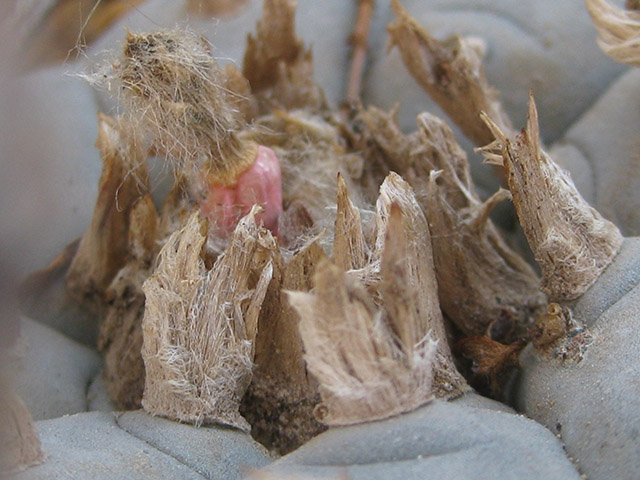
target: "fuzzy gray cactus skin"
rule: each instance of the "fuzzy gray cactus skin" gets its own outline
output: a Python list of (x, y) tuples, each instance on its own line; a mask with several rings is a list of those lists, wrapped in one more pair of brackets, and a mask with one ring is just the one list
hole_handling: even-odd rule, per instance
[[(637, 333), (638, 309), (640, 302), (640, 238), (626, 238), (617, 256), (599, 278), (581, 297), (568, 307), (575, 321), (583, 324), (589, 339), (582, 352), (574, 359), (563, 359), (553, 355), (567, 349), (561, 346), (553, 352), (543, 353), (530, 345), (520, 356), (522, 368), (511, 389), (512, 400), (516, 408), (558, 434), (566, 446), (567, 453), (590, 479), (633, 479), (640, 469), (640, 445), (638, 438), (640, 431), (640, 370), (636, 367), (640, 356), (640, 338)], [(563, 345), (571, 344), (570, 338)]]

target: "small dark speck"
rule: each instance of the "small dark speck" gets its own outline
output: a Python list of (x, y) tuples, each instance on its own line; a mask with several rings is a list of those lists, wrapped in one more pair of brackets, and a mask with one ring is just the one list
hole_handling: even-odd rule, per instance
[(560, 422), (556, 423), (556, 429), (558, 433), (560, 433), (562, 429), (562, 426)]

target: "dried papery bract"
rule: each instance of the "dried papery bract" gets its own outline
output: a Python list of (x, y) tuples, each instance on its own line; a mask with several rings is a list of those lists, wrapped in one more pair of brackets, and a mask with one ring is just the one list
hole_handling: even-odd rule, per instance
[(341, 268), (324, 261), (316, 270), (313, 293), (291, 292), (290, 301), (301, 316), (300, 331), (304, 343), (309, 371), (318, 379), (323, 403), (315, 410), (319, 419), (330, 425), (343, 425), (384, 418), (414, 409), (428, 402), (433, 395), (442, 398), (452, 398), (469, 388), (454, 367), (444, 333), (432, 263), (428, 227), (410, 188), (399, 176), (392, 174), (383, 184), (378, 205), (378, 240), (376, 246), (381, 279), (375, 287), (373, 297), (355, 276), (346, 274)]
[(482, 151), (493, 161), (497, 160), (495, 151), (499, 150), (507, 175), (508, 182), (519, 219), (530, 246), (542, 271), (542, 289), (548, 294), (550, 301), (566, 301), (575, 299), (587, 290), (614, 258), (623, 243), (622, 235), (615, 225), (606, 220), (581, 197), (570, 178), (540, 147), (538, 120), (535, 104), (531, 94), (526, 129), (514, 138), (509, 138), (486, 116), (482, 116), (495, 135), (496, 140)]
[(238, 110), (230, 107), (234, 95), (225, 87), (226, 76), (211, 54), (210, 47), (204, 38), (186, 29), (140, 34), (128, 32), (122, 60), (115, 67), (122, 91), (121, 100), (128, 106), (127, 110), (135, 127), (152, 135), (152, 146), (156, 151), (174, 162), (178, 170), (188, 177), (193, 194), (198, 194), (197, 187), (204, 188), (205, 177), (210, 176), (223, 185), (233, 185), (239, 173), (252, 164), (256, 156), (256, 144), (241, 141), (237, 134), (242, 126), (242, 120)]
[[(604, 0), (586, 0), (587, 7), (599, 35), (598, 44), (602, 50), (616, 61), (635, 66), (640, 66), (640, 13), (636, 10), (623, 10), (610, 4)], [(637, 2), (634, 7), (631, 1), (631, 8), (637, 8)]]
[(148, 413), (198, 425), (204, 423), (220, 423), (248, 430), (248, 424), (238, 411), (238, 406), (251, 378), (254, 343), (260, 309), (273, 273), (272, 255), (276, 248), (275, 241), (269, 232), (256, 226), (255, 216), (259, 213), (259, 207), (254, 207), (249, 214), (241, 220), (231, 238), (228, 249), (218, 258), (210, 271), (206, 270), (200, 254), (206, 239), (207, 223), (194, 213), (183, 228), (172, 235), (159, 254), (158, 267), (143, 286), (146, 300), (143, 328), (144, 341), (142, 351), (146, 372), (143, 406)]
[(257, 36), (249, 35), (243, 63), (243, 74), (248, 79), (254, 94), (262, 99), (264, 113), (271, 111), (274, 107), (288, 109), (302, 108), (321, 109), (326, 105), (323, 93), (315, 83), (313, 76), (313, 64), (311, 50), (305, 49), (302, 42), (295, 34), (295, 13), (297, 4), (297, 0), (264, 0), (261, 21), (257, 24)]
[(507, 340), (526, 331), (530, 314), (545, 301), (538, 289), (539, 281), (534, 271), (521, 257), (508, 247), (488, 216), (494, 205), (509, 195), (503, 189), (482, 203), (473, 185), (465, 152), (457, 143), (450, 128), (440, 119), (426, 112), (418, 116), (418, 131), (410, 135), (402, 134), (392, 115), (370, 107), (361, 116), (373, 144), (377, 146), (390, 167), (404, 176), (417, 192), (416, 197), (429, 222), (440, 304), (450, 320), (466, 335), (485, 335), (489, 325), (500, 325), (498, 339)]
[[(327, 262), (319, 266), (316, 275), (314, 293), (291, 293), (290, 300), (301, 316), (300, 330), (305, 346), (309, 371), (318, 379), (323, 402), (316, 410), (319, 420), (330, 425), (341, 425), (358, 423), (387, 417), (414, 409), (428, 402), (432, 397), (432, 365), (436, 347), (429, 337), (424, 338), (422, 344), (409, 346), (407, 351), (395, 344), (393, 334), (383, 322), (379, 311), (363, 286), (349, 280), (341, 270)], [(408, 358), (409, 352), (416, 355)]]
[(148, 191), (148, 177), (144, 153), (134, 137), (127, 132), (126, 123), (119, 119), (99, 114), (99, 123), (97, 145), (100, 151), (103, 163), (102, 172), (98, 188), (98, 194), (91, 223), (81, 239), (77, 252), (67, 273), (67, 288), (72, 297), (82, 302), (86, 301), (99, 306), (104, 300), (105, 291), (118, 271), (124, 266), (128, 255), (128, 236), (130, 215), (136, 201)]
[(440, 106), (449, 116), (476, 145), (485, 145), (492, 140), (491, 131), (478, 119), (481, 111), (489, 112), (503, 131), (512, 132), (511, 123), (498, 98), (497, 92), (488, 85), (482, 66), (482, 52), (468, 39), (455, 37), (444, 43), (435, 39), (418, 24), (401, 5), (399, 0), (392, 0), (392, 7), (397, 17), (388, 27), (392, 46), (398, 47), (406, 67), (417, 82)]
[(106, 292), (106, 303), (104, 319), (101, 324), (98, 340), (98, 348), (105, 356), (103, 376), (108, 394), (118, 409), (129, 410), (140, 408), (143, 393), (145, 372), (141, 353), (142, 341), (142, 320), (144, 313), (145, 297), (141, 286), (150, 274), (156, 251), (156, 241), (158, 218), (151, 196), (147, 194), (134, 205), (130, 218), (129, 241), (129, 257), (127, 263), (117, 274)]

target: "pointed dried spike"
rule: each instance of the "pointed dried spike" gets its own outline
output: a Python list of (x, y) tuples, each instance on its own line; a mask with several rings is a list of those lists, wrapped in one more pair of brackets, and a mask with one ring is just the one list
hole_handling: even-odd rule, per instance
[(333, 249), (333, 262), (345, 271), (355, 269), (359, 269), (365, 266), (367, 252), (367, 248), (363, 232), (359, 210), (351, 202), (343, 176), (339, 172), (338, 177), (337, 206), (337, 215), (335, 225), (335, 229)]
[(538, 116), (532, 96), (529, 107), (529, 128), (504, 145), (503, 154), (508, 182), (519, 219), (534, 255), (542, 271), (542, 288), (549, 296), (551, 301), (567, 301), (579, 297), (598, 277), (616, 255), (622, 243), (622, 235), (614, 224), (606, 220), (581, 197), (570, 178), (538, 145), (534, 145), (537, 129), (534, 125)]
[(253, 314), (264, 299), (272, 270), (270, 265), (276, 250), (276, 242), (268, 231), (257, 227), (255, 217), (261, 210), (256, 206), (240, 221), (230, 240), (229, 248), (216, 261), (211, 270), (207, 272), (200, 257), (201, 251), (206, 239), (206, 224), (195, 212), (182, 229), (171, 236), (159, 254), (158, 267), (144, 285), (146, 300), (143, 328), (144, 341), (142, 353), (145, 362), (146, 374), (143, 407), (150, 413), (189, 423), (220, 423), (248, 430), (249, 426), (238, 412), (240, 401), (251, 379), (255, 321), (246, 317)]
[(248, 80), (254, 92), (269, 87), (276, 79), (279, 62), (292, 63), (298, 58), (303, 47), (302, 42), (295, 34), (295, 13), (297, 4), (296, 0), (265, 0), (263, 4), (262, 18), (258, 23), (256, 36), (249, 34), (243, 63), (243, 74)]
[(511, 122), (499, 101), (496, 91), (488, 85), (482, 66), (481, 53), (465, 38), (455, 38), (444, 43), (435, 39), (413, 19), (397, 0), (392, 0), (392, 6), (397, 18), (389, 24), (388, 29), (391, 39), (391, 46), (397, 46), (407, 69), (418, 83), (440, 106), (449, 116), (476, 145), (484, 145), (490, 142), (493, 138), (488, 128), (479, 118), (481, 111), (489, 112), (503, 131), (512, 132)]
[[(598, 31), (598, 45), (604, 52), (618, 62), (640, 67), (640, 12), (634, 9), (622, 10), (604, 0), (586, 0), (587, 8)], [(633, 5), (628, 5), (633, 9)]]
[(98, 188), (98, 194), (91, 223), (81, 239), (78, 249), (67, 274), (67, 288), (71, 296), (81, 301), (85, 299), (96, 305), (100, 304), (104, 298), (104, 293), (119, 269), (123, 267), (128, 255), (128, 237), (130, 213), (137, 200), (148, 191), (148, 175), (144, 159), (144, 153), (136, 142), (127, 132), (120, 120), (100, 113), (97, 144), (102, 157), (103, 165)]
[[(385, 246), (381, 261), (381, 274), (382, 280), (379, 289), (382, 294), (382, 301), (389, 314), (390, 326), (406, 349), (410, 361), (414, 347), (429, 333), (424, 326), (414, 323), (410, 319), (426, 316), (432, 312), (420, 312), (415, 298), (413, 289), (409, 288), (411, 284), (408, 261), (411, 260), (405, 222), (401, 208), (396, 204), (392, 204), (390, 211), (385, 238)], [(436, 315), (435, 321), (442, 320)], [(447, 339), (437, 339), (442, 342)]]

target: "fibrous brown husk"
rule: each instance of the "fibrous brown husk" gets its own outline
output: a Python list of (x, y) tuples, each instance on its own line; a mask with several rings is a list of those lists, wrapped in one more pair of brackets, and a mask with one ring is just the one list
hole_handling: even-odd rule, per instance
[(401, 5), (398, 0), (392, 0), (392, 6), (397, 18), (387, 27), (391, 40), (391, 46), (397, 47), (408, 70), (421, 87), (429, 94), (461, 129), (466, 136), (479, 146), (489, 143), (493, 138), (490, 131), (480, 120), (479, 115), (481, 111), (487, 111), (504, 132), (512, 132), (511, 122), (498, 99), (498, 94), (487, 82), (482, 65), (482, 52), (467, 39), (459, 37), (455, 37), (443, 43), (434, 38), (418, 24)]
[(466, 335), (477, 336), (486, 334), (489, 326), (496, 323), (504, 325), (501, 329), (507, 336), (523, 334), (527, 328), (531, 314), (544, 304), (544, 296), (538, 292), (539, 281), (533, 269), (515, 252), (509, 248), (489, 218), (489, 213), (495, 204), (509, 195), (503, 189), (482, 203), (473, 186), (466, 155), (454, 138), (451, 130), (444, 121), (426, 112), (418, 116), (418, 131), (409, 135), (402, 134), (395, 121), (394, 112), (386, 113), (371, 107), (360, 114), (369, 138), (391, 169), (400, 173), (415, 189), (417, 198), (429, 222), (440, 303), (448, 318)]
[(508, 138), (488, 116), (483, 117), (495, 136), (495, 141), (481, 150), (489, 161), (504, 165), (517, 214), (528, 241), (542, 272), (542, 290), (547, 293), (551, 301), (566, 301), (575, 299), (587, 290), (614, 258), (622, 244), (623, 237), (615, 225), (606, 220), (581, 197), (571, 179), (542, 149), (540, 145), (537, 110), (531, 94), (526, 129), (513, 138)]
[(295, 13), (297, 0), (264, 0), (262, 18), (257, 24), (257, 36), (249, 35), (243, 63), (243, 73), (250, 83), (253, 93), (261, 99), (262, 113), (270, 113), (274, 108), (291, 109), (304, 108), (316, 111), (325, 108), (326, 104), (323, 93), (315, 83), (313, 76), (313, 64), (311, 50), (305, 49), (301, 40), (295, 35)]
[(98, 188), (98, 195), (91, 223), (81, 240), (66, 277), (67, 292), (80, 303), (87, 303), (99, 310), (103, 307), (106, 290), (117, 273), (127, 261), (128, 251), (129, 219), (134, 205), (138, 199), (149, 191), (147, 171), (143, 149), (127, 131), (123, 122), (119, 119), (100, 114), (97, 145), (100, 151), (103, 163), (102, 172)]
[(275, 241), (268, 231), (257, 226), (254, 217), (261, 210), (255, 206), (248, 215), (242, 219), (231, 237), (228, 249), (216, 261), (208, 272), (200, 255), (207, 236), (207, 224), (195, 212), (183, 228), (171, 235), (159, 254), (158, 266), (143, 287), (146, 299), (143, 327), (143, 346), (142, 351), (146, 372), (143, 406), (149, 413), (196, 424), (207, 423), (221, 423), (248, 430), (248, 424), (238, 411), (240, 401), (251, 379), (255, 339), (260, 309), (273, 274), (273, 253), (276, 249)]
[(443, 326), (437, 298), (437, 292), (427, 224), (409, 186), (396, 175), (392, 173), (382, 186), (377, 208), (378, 238), (375, 245), (376, 257), (373, 261), (380, 273), (380, 279), (372, 295), (356, 275), (346, 275), (342, 269), (325, 261), (316, 268), (313, 293), (290, 292), (290, 301), (301, 316), (300, 331), (305, 346), (308, 369), (318, 380), (323, 403), (316, 410), (316, 416), (324, 423), (331, 425), (351, 424), (383, 418), (414, 409), (430, 400), (433, 394), (444, 399), (458, 395), (468, 387), (453, 365)]
[(106, 315), (100, 326), (100, 333), (98, 339), (98, 349), (103, 352), (105, 359), (103, 376), (108, 394), (118, 409), (127, 410), (140, 408), (143, 393), (145, 372), (141, 353), (142, 343), (142, 320), (144, 313), (145, 297), (141, 286), (150, 274), (152, 263), (156, 253), (156, 238), (158, 217), (150, 195), (146, 195), (135, 204), (131, 213), (129, 235), (129, 258), (127, 263), (117, 274), (106, 293)]
[(637, 2), (627, 1), (627, 10), (623, 10), (614, 6), (603, 0), (586, 0), (587, 7), (599, 35), (598, 44), (602, 50), (616, 61), (635, 66), (640, 66), (640, 14), (637, 10)]

